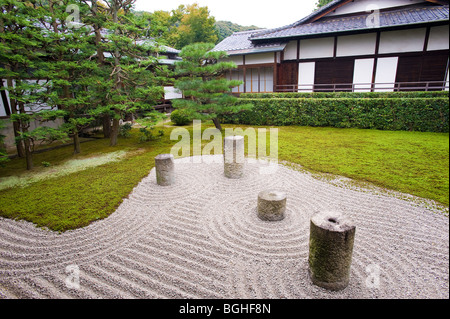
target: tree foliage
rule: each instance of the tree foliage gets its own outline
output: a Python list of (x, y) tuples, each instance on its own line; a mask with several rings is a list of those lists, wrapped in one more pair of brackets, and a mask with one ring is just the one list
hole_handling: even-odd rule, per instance
[(213, 120), (217, 129), (222, 129), (217, 119), (218, 115), (234, 113), (251, 108), (251, 105), (237, 105), (235, 97), (230, 94), (233, 87), (239, 86), (243, 82), (234, 80), (230, 81), (222, 76), (237, 66), (234, 63), (225, 61), (228, 53), (220, 51), (210, 51), (216, 46), (211, 43), (196, 43), (184, 47), (180, 55), (184, 60), (176, 64), (176, 73), (179, 77), (174, 86), (183, 92), (185, 98), (173, 102), (174, 107), (183, 111), (185, 115), (192, 119), (209, 120)]
[(135, 15), (145, 22), (147, 26), (147, 33), (151, 36), (162, 40), (166, 44), (175, 48), (180, 49), (189, 44), (205, 42), (217, 43), (219, 38), (217, 30), (215, 26), (215, 18), (211, 16), (207, 6), (203, 7), (196, 4), (190, 5), (181, 5), (176, 9), (170, 12), (164, 11), (156, 11), (152, 13), (144, 12), (136, 12)]
[(332, 2), (333, 1), (335, 0), (318, 0), (316, 4), (316, 9), (319, 9), (324, 6)]
[(233, 23), (229, 21), (217, 21), (215, 24), (218, 34), (218, 42), (220, 42), (231, 35), (236, 32), (255, 30), (262, 29), (258, 27), (253, 25), (251, 26), (242, 26), (238, 24)]
[[(154, 111), (151, 106), (164, 95), (161, 84), (167, 79), (167, 68), (158, 65), (156, 43), (152, 45), (145, 42), (147, 37), (145, 25), (131, 12), (135, 0), (114, 0), (98, 1), (76, 0), (38, 0), (32, 1), (0, 0), (0, 66), (0, 77), (7, 80), (7, 85), (1, 90), (8, 90), (11, 101), (12, 120), (14, 125), (18, 154), (26, 158), (28, 170), (33, 168), (32, 154), (37, 141), (47, 142), (57, 139), (64, 140), (68, 135), (73, 139), (75, 154), (80, 152), (79, 132), (94, 119), (102, 117), (108, 118), (105, 127), (111, 130), (111, 146), (117, 145), (119, 122), (125, 115), (139, 111)], [(57, 128), (44, 128), (32, 129), (32, 122), (44, 122), (57, 117), (66, 119), (64, 125)]]

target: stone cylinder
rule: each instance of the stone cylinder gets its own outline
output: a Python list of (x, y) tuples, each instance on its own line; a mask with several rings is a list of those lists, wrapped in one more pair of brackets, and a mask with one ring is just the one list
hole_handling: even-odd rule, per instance
[(155, 157), (155, 161), (157, 184), (161, 186), (172, 186), (175, 182), (175, 171), (174, 156), (171, 154), (162, 154)]
[(351, 220), (339, 212), (334, 212), (326, 211), (315, 214), (311, 219), (310, 232), (309, 275), (314, 285), (333, 291), (339, 291), (344, 289), (348, 286), (350, 277), (350, 272), (356, 228)]
[(245, 141), (243, 136), (231, 136), (225, 138), (224, 145), (224, 172), (226, 177), (232, 179), (239, 179), (244, 176), (245, 160)]
[(287, 195), (282, 192), (274, 190), (262, 191), (258, 196), (258, 216), (261, 220), (266, 221), (280, 221), (284, 219), (286, 210), (287, 200)]

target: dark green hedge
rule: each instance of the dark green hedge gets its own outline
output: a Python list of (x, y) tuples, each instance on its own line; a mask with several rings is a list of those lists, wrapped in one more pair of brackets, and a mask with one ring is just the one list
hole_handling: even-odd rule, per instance
[(240, 95), (240, 98), (244, 99), (254, 99), (289, 98), (293, 99), (304, 98), (449, 98), (449, 91), (436, 91), (434, 92), (334, 92), (324, 92), (302, 93), (245, 93)]
[(281, 98), (279, 99), (240, 99), (238, 103), (252, 103), (255, 107), (250, 111), (245, 111), (237, 114), (224, 116), (221, 121), (230, 124), (282, 126), (298, 125), (303, 126), (349, 128), (374, 129), (400, 131), (449, 132), (449, 98), (421, 98), (409, 99), (401, 98), (395, 99), (389, 98), (355, 99), (344, 98), (338, 99), (293, 99)]

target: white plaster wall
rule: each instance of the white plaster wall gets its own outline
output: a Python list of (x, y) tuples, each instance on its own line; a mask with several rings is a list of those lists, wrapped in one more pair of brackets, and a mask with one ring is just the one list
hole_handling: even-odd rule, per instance
[(373, 10), (373, 8), (383, 9), (388, 8), (409, 5), (426, 2), (427, 1), (421, 0), (357, 0), (353, 2), (341, 7), (337, 9), (333, 12), (326, 16), (336, 16), (345, 14), (361, 12), (365, 12), (368, 10)]
[(447, 68), (447, 74), (446, 83), (446, 87), (445, 91), (449, 91), (450, 80), (449, 77), (449, 71)]
[[(0, 121), (3, 121), (6, 127), (6, 128), (0, 131), (0, 134), (5, 135), (5, 145), (8, 150), (15, 148), (15, 140), (12, 122), (8, 119), (1, 120), (0, 118)], [(41, 123), (40, 122), (35, 120), (30, 122), (30, 127), (29, 129), (30, 131), (35, 129), (39, 126), (46, 127), (57, 128), (63, 124), (65, 120), (61, 119), (57, 119), (56, 121)]]
[(246, 55), (245, 62), (246, 65), (259, 64), (270, 63), (274, 63), (275, 60), (273, 51), (268, 53), (254, 54), (250, 55)]
[[(0, 121), (2, 121), (5, 127), (5, 128), (0, 130), (0, 135), (4, 135), (5, 136), (4, 145), (6, 148), (6, 149), (10, 149), (14, 146), (15, 138), (14, 140), (13, 124), (8, 120), (10, 119), (0, 119)], [(0, 144), (0, 148), (4, 147), (1, 145)]]
[(243, 65), (243, 55), (237, 55), (235, 56), (230, 56), (226, 59), (224, 61), (230, 62), (234, 62), (235, 64), (239, 66), (239, 65)]
[[(392, 57), (388, 58), (379, 58), (377, 65), (375, 85), (375, 91), (380, 92), (392, 92), (394, 88), (394, 85), (396, 78), (398, 62), (398, 57)], [(393, 84), (386, 84), (391, 83)]]
[(285, 49), (284, 56), (284, 60), (296, 60), (297, 58), (297, 49), (298, 45), (296, 44), (299, 42), (295, 41), (292, 41), (288, 43)]
[(310, 62), (306, 63), (299, 63), (299, 77), (298, 81), (299, 85), (299, 92), (312, 92), (314, 87), (315, 77), (315, 62)]
[(416, 52), (423, 51), (425, 40), (426, 28), (422, 28), (416, 29), (385, 32), (381, 33), (379, 54), (389, 53)]
[(300, 45), (300, 59), (319, 58), (333, 57), (334, 51), (334, 38), (329, 37), (327, 38), (311, 39), (301, 40)]
[(353, 82), (355, 85), (355, 92), (371, 92), (372, 75), (373, 77), (374, 58), (370, 59), (359, 59), (355, 60), (354, 77)]
[(183, 97), (183, 96), (182, 92), (174, 87), (164, 87), (165, 95), (165, 100), (182, 99)]
[[(7, 116), (6, 113), (4, 106), (3, 99), (0, 94), (0, 116)], [(9, 95), (9, 93), (7, 89), (6, 91), (4, 91), (6, 94), (7, 99), (10, 104)], [(8, 88), (7, 81), (5, 80), (3, 80), (3, 83), (4, 87)], [(1, 81), (0, 84), (1, 86)]]
[(3, 100), (0, 94), (0, 117), (7, 116), (4, 106)]
[(350, 56), (367, 55), (371, 54), (375, 54), (376, 42), (376, 38), (377, 36), (376, 33), (369, 34), (354, 35), (338, 37), (337, 48), (337, 57)]
[(430, 35), (428, 45), (428, 51), (441, 50), (448, 50), (449, 48), (449, 26), (448, 25), (444, 26), (432, 27), (430, 31)]

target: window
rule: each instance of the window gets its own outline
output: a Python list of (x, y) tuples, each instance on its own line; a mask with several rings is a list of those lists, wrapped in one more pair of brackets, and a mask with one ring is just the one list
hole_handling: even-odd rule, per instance
[(396, 81), (398, 84), (397, 89), (402, 90), (408, 90), (408, 88), (416, 90), (425, 90), (428, 82), (428, 86), (432, 88), (432, 90), (438, 90), (445, 85), (445, 78), (448, 60), (448, 55), (442, 54), (438, 55), (423, 56), (421, 55), (409, 56), (403, 56), (399, 58)]
[(333, 60), (316, 61), (315, 69), (315, 90), (324, 92), (333, 91), (351, 91), (354, 75), (354, 59), (337, 59)]
[[(273, 67), (259, 67), (255, 68), (247, 68), (245, 74), (246, 72), (245, 85), (245, 91), (248, 93), (254, 93), (273, 92)], [(228, 74), (228, 79), (244, 81), (244, 71), (245, 70), (241, 69), (231, 71), (231, 78)], [(232, 93), (244, 93), (244, 84), (242, 84), (238, 87), (233, 88)]]
[[(228, 80), (235, 80), (244, 81), (243, 76), (243, 70), (241, 69), (236, 69), (238, 70), (233, 70), (231, 73), (231, 78), (229, 74), (227, 77)], [(244, 91), (244, 85), (243, 82), (240, 86), (236, 87), (235, 86), (232, 90), (233, 93), (243, 93)]]

